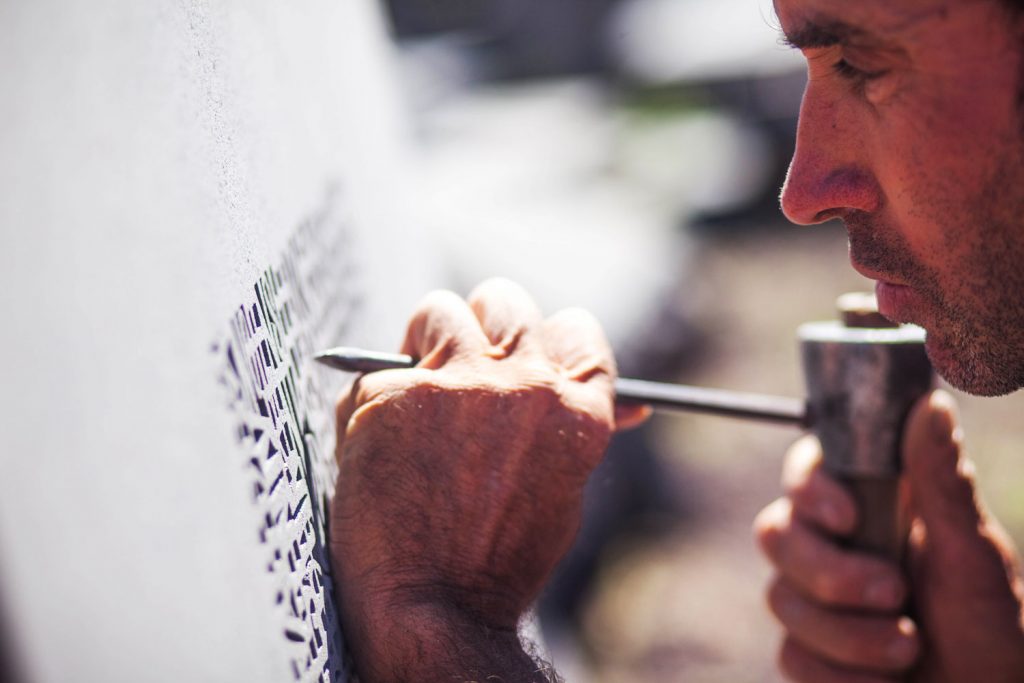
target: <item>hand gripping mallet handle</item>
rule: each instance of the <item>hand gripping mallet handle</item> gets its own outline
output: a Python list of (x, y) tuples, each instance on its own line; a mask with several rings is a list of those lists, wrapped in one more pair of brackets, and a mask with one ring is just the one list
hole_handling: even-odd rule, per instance
[(903, 427), (914, 403), (930, 391), (934, 382), (934, 374), (924, 349), (924, 331), (914, 326), (881, 327), (885, 320), (850, 303), (850, 298), (840, 297), (845, 322), (807, 323), (798, 329), (813, 430), (822, 444), (824, 469), (846, 485), (858, 505), (858, 526), (849, 539), (849, 546), (875, 553), (898, 562), (902, 559), (907, 530), (899, 499), (899, 482)]

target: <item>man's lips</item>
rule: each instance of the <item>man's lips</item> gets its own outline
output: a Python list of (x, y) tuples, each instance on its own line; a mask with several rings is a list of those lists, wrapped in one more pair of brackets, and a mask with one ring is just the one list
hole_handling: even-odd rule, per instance
[(908, 316), (911, 312), (914, 295), (912, 290), (908, 286), (891, 280), (889, 276), (874, 271), (851, 259), (851, 264), (854, 270), (865, 277), (876, 281), (876, 296), (879, 312), (887, 318), (895, 322), (913, 322)]
[(911, 318), (914, 302), (914, 293), (909, 287), (885, 281), (877, 281), (876, 286), (876, 296), (879, 312), (887, 318), (895, 322), (912, 322)]

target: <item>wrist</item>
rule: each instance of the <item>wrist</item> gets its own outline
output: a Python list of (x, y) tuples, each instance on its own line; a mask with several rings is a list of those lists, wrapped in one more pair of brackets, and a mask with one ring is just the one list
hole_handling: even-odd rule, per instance
[(361, 680), (365, 683), (394, 683), (425, 680), (476, 681), (498, 676), (505, 680), (546, 682), (550, 680), (523, 649), (515, 623), (508, 627), (489, 624), (479, 619), (475, 614), (442, 600), (378, 600), (370, 604), (343, 608), (343, 626)]

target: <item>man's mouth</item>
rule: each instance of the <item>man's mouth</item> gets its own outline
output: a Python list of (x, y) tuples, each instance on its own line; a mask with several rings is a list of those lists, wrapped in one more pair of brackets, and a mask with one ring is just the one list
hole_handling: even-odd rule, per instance
[(878, 304), (878, 309), (881, 314), (893, 322), (913, 322), (911, 317), (914, 303), (914, 294), (910, 287), (890, 282), (879, 280), (876, 284), (876, 297)]
[(875, 289), (879, 312), (884, 316), (894, 322), (912, 322), (911, 317), (914, 294), (909, 286), (892, 280), (890, 276), (876, 272), (856, 262), (851, 260), (852, 267), (863, 276), (876, 281)]

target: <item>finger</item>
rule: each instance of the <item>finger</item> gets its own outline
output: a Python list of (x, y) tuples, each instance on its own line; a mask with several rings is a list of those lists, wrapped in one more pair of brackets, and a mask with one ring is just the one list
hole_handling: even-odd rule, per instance
[(889, 675), (859, 672), (840, 667), (826, 661), (791, 638), (786, 638), (779, 655), (779, 667), (786, 679), (798, 683), (894, 683), (901, 680), (901, 678)]
[(806, 522), (832, 534), (841, 535), (852, 533), (857, 523), (857, 512), (855, 500), (842, 485), (826, 473), (822, 466), (822, 454), (820, 444), (814, 436), (808, 435), (796, 442), (787, 454), (783, 469), (782, 484), (787, 496), (792, 500), (795, 514)]
[(652, 408), (646, 405), (630, 404), (625, 404), (616, 402), (614, 408), (615, 431), (622, 431), (638, 427), (648, 420), (653, 412)]
[(610, 383), (617, 374), (613, 353), (601, 326), (595, 317), (586, 310), (579, 308), (570, 308), (561, 310), (543, 321), (542, 331), (544, 347), (548, 357), (555, 361), (565, 372), (568, 377), (576, 381), (585, 382), (593, 380)]
[[(613, 380), (617, 373), (613, 353), (602, 328), (597, 319), (586, 310), (579, 308), (568, 308), (560, 311), (544, 320), (542, 327), (544, 347), (548, 357), (562, 368), (566, 377), (578, 382), (592, 382), (604, 384)], [(614, 409), (615, 430), (620, 431), (637, 427), (644, 423), (653, 412), (649, 405), (616, 402)]]
[(471, 293), (467, 300), (491, 346), (488, 353), (494, 358), (501, 359), (518, 352), (526, 354), (542, 352), (538, 335), (543, 316), (535, 302), (524, 289), (512, 281), (502, 278), (492, 278), (478, 285)]
[(897, 566), (878, 557), (841, 548), (834, 539), (823, 535), (794, 515), (791, 502), (786, 498), (781, 498), (763, 509), (755, 521), (755, 535), (762, 551), (783, 577), (807, 596), (825, 606), (842, 607), (881, 611), (895, 611), (902, 605), (906, 595), (906, 585)]
[(783, 579), (775, 580), (769, 591), (768, 600), (770, 609), (786, 630), (788, 635), (807, 650), (837, 665), (884, 673), (898, 673), (911, 667), (918, 657), (920, 645), (917, 629), (910, 619), (896, 615), (870, 615), (862, 613), (826, 609), (809, 600), (798, 590)]
[[(916, 537), (924, 539), (929, 587), (943, 592), (945, 606), (955, 610), (955, 605), (1018, 604), (1012, 595), (1016, 574), (1012, 544), (998, 523), (987, 515), (976, 489), (972, 464), (962, 453), (962, 434), (953, 397), (938, 389), (917, 404), (909, 417), (904, 439), (904, 460), (913, 511), (917, 516)], [(989, 621), (1020, 619), (1016, 613), (1007, 616), (987, 615)]]
[(419, 359), (418, 367), (437, 369), (454, 357), (469, 357), (484, 353), (489, 344), (475, 315), (466, 302), (450, 291), (440, 290), (430, 293), (422, 300), (411, 318), (402, 347), (402, 352)]
[(614, 404), (614, 380), (617, 374), (613, 353), (600, 324), (594, 316), (581, 308), (570, 308), (559, 311), (542, 322), (541, 329), (541, 338), (545, 355), (557, 365), (563, 378), (567, 380), (563, 389), (584, 404), (591, 404), (590, 411), (608, 415), (614, 421), (614, 428), (621, 429), (640, 424), (649, 415), (649, 407)]
[(936, 390), (916, 404), (908, 419), (903, 444), (905, 466), (914, 512), (922, 518), (928, 530), (929, 542), (940, 545), (958, 544), (959, 539), (975, 535), (982, 520), (982, 514), (977, 503), (972, 468), (961, 453), (962, 431), (958, 424), (955, 403), (947, 392)]

